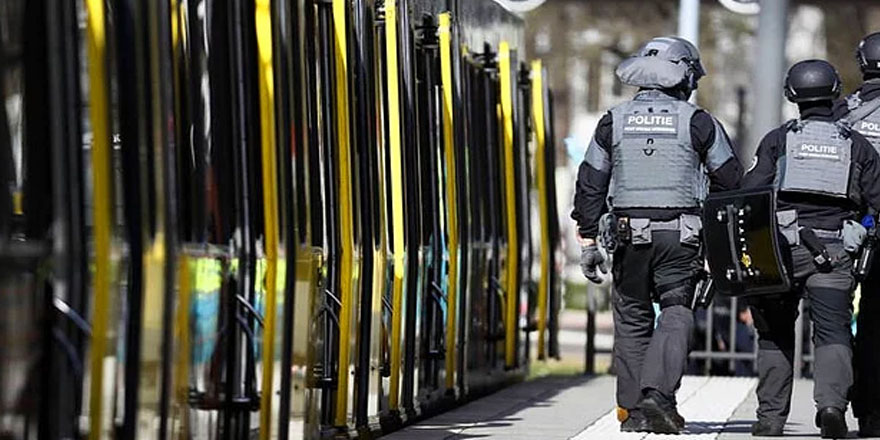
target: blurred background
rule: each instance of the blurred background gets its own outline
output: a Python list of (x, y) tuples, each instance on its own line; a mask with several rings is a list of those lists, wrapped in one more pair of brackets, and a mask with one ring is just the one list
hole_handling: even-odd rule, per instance
[[(636, 89), (620, 83), (614, 74), (616, 66), (650, 38), (663, 35), (681, 35), (699, 46), (708, 75), (700, 81), (695, 102), (721, 120), (738, 149), (741, 161), (747, 165), (762, 136), (783, 121), (796, 117), (796, 107), (783, 99), (782, 85), (786, 69), (800, 59), (825, 58), (839, 69), (847, 94), (859, 86), (862, 79), (854, 56), (857, 43), (868, 33), (880, 31), (880, 2), (868, 0), (702, 0), (507, 0), (512, 9), (520, 9), (526, 24), (526, 44), (530, 56), (541, 58), (548, 68), (555, 101), (555, 125), (558, 138), (565, 141), (557, 143), (560, 224), (565, 242), (566, 264), (565, 310), (560, 319), (563, 360), (549, 369), (574, 371), (585, 368), (587, 309), (595, 312), (595, 370), (609, 371), (613, 324), (608, 309), (609, 286), (588, 285), (577, 265), (579, 249), (575, 240), (575, 226), (570, 217), (576, 172), (598, 121), (607, 109), (630, 98)], [(751, 321), (745, 306), (717, 300), (710, 320), (705, 311), (700, 312), (694, 349), (750, 352), (753, 345)], [(703, 361), (693, 360), (692, 370), (711, 369), (714, 374), (751, 374), (751, 362), (727, 360)], [(809, 328), (805, 328), (805, 354), (809, 357)]]

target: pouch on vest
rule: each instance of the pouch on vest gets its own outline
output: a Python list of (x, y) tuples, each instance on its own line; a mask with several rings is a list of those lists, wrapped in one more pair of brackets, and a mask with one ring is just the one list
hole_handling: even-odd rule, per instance
[(651, 219), (642, 218), (638, 219), (630, 218), (629, 223), (631, 234), (630, 240), (633, 245), (648, 244), (652, 243)]
[(845, 220), (843, 224), (842, 233), (842, 239), (845, 250), (850, 253), (855, 253), (860, 249), (865, 240), (867, 233), (867, 229), (859, 223), (852, 220)]
[(599, 220), (598, 236), (601, 244), (609, 253), (613, 253), (616, 249), (618, 245), (617, 223), (618, 221), (617, 216), (610, 212), (602, 215)]
[(701, 242), (702, 221), (699, 216), (690, 214), (682, 214), (680, 217), (680, 242), (683, 244), (699, 247)]
[(799, 227), (798, 225), (797, 210), (785, 210), (783, 211), (777, 211), (776, 215), (779, 231), (783, 235), (790, 246), (796, 246), (800, 244)]

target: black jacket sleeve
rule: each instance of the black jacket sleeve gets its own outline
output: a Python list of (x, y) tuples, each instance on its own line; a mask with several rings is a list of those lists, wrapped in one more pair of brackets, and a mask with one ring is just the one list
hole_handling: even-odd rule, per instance
[(840, 99), (835, 100), (833, 106), (833, 115), (835, 120), (839, 120), (847, 116), (850, 112), (847, 101), (843, 98), (838, 98)]
[[(571, 217), (577, 222), (579, 234), (583, 237), (590, 238), (595, 238), (598, 232), (598, 220), (607, 210), (606, 201), (611, 176), (610, 169), (602, 170), (590, 165), (585, 157), (579, 168), (575, 190), (574, 207)], [(610, 159), (610, 150), (613, 140), (612, 118), (610, 113), (606, 113), (599, 121), (589, 148), (602, 148), (600, 154), (604, 154)]]
[(784, 145), (784, 141), (781, 142), (779, 128), (767, 133), (760, 143), (758, 149), (748, 172), (743, 179), (743, 188), (754, 188), (773, 184), (776, 176), (776, 164), (780, 145)]
[(860, 191), (867, 207), (872, 209), (876, 212), (880, 212), (880, 156), (875, 149), (865, 137), (857, 132), (852, 132), (853, 147), (858, 153), (857, 161), (861, 164), (861, 174), (859, 179)]
[[(707, 161), (710, 154), (717, 154), (717, 151), (712, 151), (713, 148), (729, 148), (730, 158), (721, 164), (709, 166), (710, 192), (732, 190), (739, 188), (743, 172), (742, 166), (736, 155), (735, 149), (727, 134), (720, 123), (716, 123), (715, 119), (708, 113), (702, 110), (697, 110), (691, 120), (691, 139), (703, 162), (708, 164), (712, 161)], [(725, 142), (721, 145), (715, 146), (716, 136), (722, 136)], [(728, 147), (722, 146), (724, 144)]]

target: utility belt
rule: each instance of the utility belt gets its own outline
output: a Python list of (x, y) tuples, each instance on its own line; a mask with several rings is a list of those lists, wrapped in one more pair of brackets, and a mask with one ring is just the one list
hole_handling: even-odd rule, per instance
[(861, 250), (866, 240), (868, 230), (859, 223), (852, 220), (845, 220), (841, 229), (832, 230), (804, 227), (799, 226), (796, 210), (786, 210), (776, 212), (779, 231), (791, 247), (802, 245), (810, 252), (816, 265), (821, 268), (830, 268), (836, 256), (832, 257), (827, 250), (823, 240), (838, 240), (842, 242), (844, 250), (851, 254), (855, 254)]
[(607, 213), (600, 219), (599, 235), (603, 245), (609, 252), (613, 252), (620, 244), (645, 245), (653, 243), (653, 233), (659, 231), (679, 231), (680, 243), (696, 247), (700, 246), (701, 240), (702, 222), (700, 216), (692, 214), (682, 214), (677, 218), (670, 220), (655, 220), (648, 218), (637, 218), (617, 215), (613, 213)]

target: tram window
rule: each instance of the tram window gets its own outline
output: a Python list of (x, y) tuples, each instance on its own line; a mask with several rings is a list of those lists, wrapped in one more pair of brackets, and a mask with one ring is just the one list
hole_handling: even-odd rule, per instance
[(46, 82), (47, 83), (44, 24), (33, 21), (44, 19), (40, 15), (29, 12), (29, 8), (40, 9), (23, 0), (9, 0), (0, 5), (0, 90), (1, 101), (0, 122), (3, 126), (0, 130), (0, 171), (0, 207), (3, 211), (0, 221), (0, 233), (4, 230), (29, 238), (43, 238), (48, 233), (52, 212), (51, 183), (52, 175), (50, 167), (49, 136)]
[[(15, 174), (12, 149), (14, 144), (12, 126), (11, 128), (12, 120), (8, 117), (6, 109), (6, 101), (10, 98), (5, 86), (3, 89), (3, 101), (0, 105), (0, 239), (5, 239), (11, 226), (10, 224), (13, 213), (13, 202), (14, 178)], [(3, 78), (5, 83), (6, 72), (3, 64), (0, 69), (3, 69), (0, 74)]]

